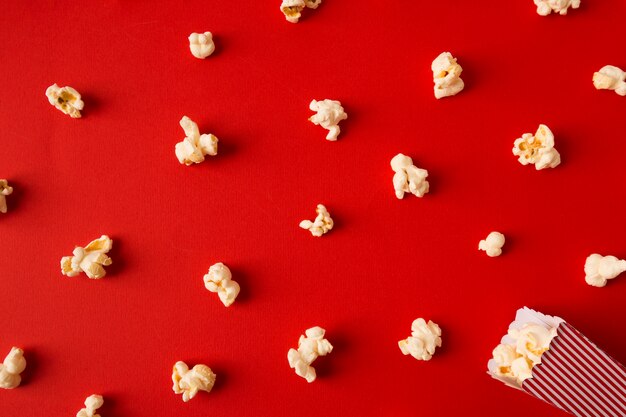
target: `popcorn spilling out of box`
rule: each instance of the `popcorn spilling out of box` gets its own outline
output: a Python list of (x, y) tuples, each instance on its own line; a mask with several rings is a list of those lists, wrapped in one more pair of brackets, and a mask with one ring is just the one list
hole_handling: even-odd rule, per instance
[(204, 279), (205, 288), (211, 292), (217, 293), (219, 298), (226, 307), (228, 307), (234, 302), (240, 291), (240, 287), (238, 283), (232, 279), (232, 274), (229, 268), (220, 262), (210, 266), (208, 273), (204, 275), (203, 281)]
[(79, 411), (76, 415), (76, 417), (99, 417), (101, 416), (95, 412), (103, 406), (104, 402), (103, 397), (99, 395), (94, 394), (86, 398), (84, 403), (85, 407)]
[(46, 93), (45, 93), (51, 105), (52, 105), (65, 114), (66, 114), (73, 118), (80, 118), (81, 116), (80, 110), (83, 110), (84, 104), (79, 93), (70, 86), (59, 87), (56, 83), (47, 88)]
[(300, 222), (299, 227), (306, 230), (309, 230), (312, 235), (316, 237), (320, 237), (325, 234), (333, 228), (334, 224), (333, 220), (330, 215), (325, 206), (321, 204), (318, 204), (316, 210), (317, 215), (314, 221), (304, 220)]
[(493, 357), (488, 363), (488, 373), (494, 378), (514, 388), (522, 390), (535, 397), (578, 417), (603, 416), (626, 416), (626, 368), (599, 348), (571, 325), (559, 317), (545, 315), (525, 307), (518, 310), (514, 321), (510, 324), (508, 332), (493, 352)]
[(21, 382), (21, 373), (26, 369), (26, 361), (24, 357), (24, 353), (22, 349), (13, 346), (11, 350), (5, 358), (2, 364), (0, 364), (0, 388), (7, 389), (13, 389), (19, 386)]
[(462, 72), (462, 68), (457, 62), (450, 52), (442, 52), (432, 63), (431, 68), (433, 73), (434, 89), (434, 94), (437, 99), (456, 95), (464, 89), (464, 83), (460, 76)]
[(288, 360), (290, 367), (294, 369), (296, 374), (310, 383), (316, 379), (316, 370), (310, 365), (320, 356), (325, 356), (333, 351), (333, 347), (329, 341), (324, 338), (325, 330), (318, 326), (305, 330), (305, 335), (300, 336), (298, 344), (298, 349), (291, 348), (288, 352)]
[(326, 99), (321, 101), (312, 100), (309, 106), (309, 109), (317, 113), (309, 118), (309, 119), (313, 124), (318, 125), (329, 131), (326, 137), (327, 140), (332, 141), (336, 141), (340, 132), (339, 122), (348, 118), (348, 117), (339, 101)]
[(195, 163), (200, 163), (204, 161), (206, 155), (217, 156), (218, 138), (212, 134), (200, 134), (197, 124), (185, 115), (180, 121), (180, 125), (183, 129), (186, 136), (183, 140), (175, 145), (175, 153), (180, 163), (188, 166)]
[(428, 176), (428, 171), (417, 167), (413, 164), (413, 159), (400, 153), (391, 159), (390, 166), (395, 173), (393, 177), (393, 185), (397, 199), (403, 199), (405, 193), (408, 192), (420, 198), (424, 196), (429, 190), (429, 183), (426, 179)]
[(195, 365), (191, 370), (186, 363), (182, 361), (177, 361), (172, 370), (173, 391), (177, 394), (182, 394), (183, 401), (187, 402), (195, 397), (199, 391), (204, 391), (208, 393), (212, 390), (216, 380), (216, 376), (208, 366), (201, 364)]
[(281, 11), (284, 15), (287, 21), (293, 23), (297, 23), (301, 17), (301, 13), (305, 7), (315, 9), (321, 4), (322, 0), (283, 0), (280, 7)]
[(188, 38), (189, 42), (190, 50), (193, 56), (199, 59), (204, 59), (211, 55), (215, 51), (215, 46), (211, 32), (197, 33), (193, 32)]
[(65, 256), (60, 261), (62, 274), (71, 277), (76, 276), (83, 271), (90, 279), (98, 279), (103, 278), (106, 274), (104, 267), (112, 264), (112, 259), (106, 254), (112, 249), (112, 241), (107, 235), (102, 235), (100, 238), (92, 241), (84, 248), (79, 246), (74, 249), (73, 256)]
[(554, 135), (546, 125), (540, 124), (535, 135), (528, 133), (523, 134), (522, 137), (515, 140), (513, 150), (513, 154), (518, 157), (518, 161), (523, 165), (533, 164), (536, 170), (548, 168), (554, 168), (560, 164), (561, 160), (559, 152), (554, 147)]
[(570, 7), (573, 9), (578, 9), (580, 6), (581, 0), (534, 0), (534, 3), (537, 7), (537, 13), (542, 16), (547, 16), (553, 12), (562, 15), (566, 15)]
[(13, 188), (9, 185), (7, 180), (5, 179), (0, 179), (0, 213), (6, 213), (7, 211), (7, 207), (6, 196), (11, 195), (13, 192)]
[(419, 360), (429, 361), (435, 353), (436, 348), (442, 346), (441, 331), (440, 327), (429, 319), (428, 324), (423, 318), (419, 318), (413, 321), (411, 328), (411, 336), (398, 342), (399, 348), (404, 355), (410, 355)]
[(607, 65), (602, 68), (597, 72), (594, 73), (593, 78), (593, 84), (596, 89), (600, 89), (613, 90), (617, 94), (621, 96), (626, 96), (626, 72), (615, 66)]
[(626, 271), (626, 260), (621, 260), (613, 256), (603, 256), (599, 254), (593, 254), (587, 257), (584, 268), (585, 274), (585, 280), (587, 284), (597, 287), (604, 287), (607, 283), (608, 280), (616, 278), (617, 276)]

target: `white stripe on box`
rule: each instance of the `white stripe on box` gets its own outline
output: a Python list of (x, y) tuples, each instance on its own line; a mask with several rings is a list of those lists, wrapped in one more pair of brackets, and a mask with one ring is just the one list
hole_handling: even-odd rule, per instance
[[(585, 405), (580, 403), (576, 398), (572, 398), (572, 395), (575, 395), (570, 386), (554, 375), (552, 373), (549, 366), (545, 367), (538, 366), (533, 369), (533, 374), (536, 373), (540, 376), (544, 371), (546, 374), (546, 379), (553, 381), (558, 381), (558, 383), (554, 382), (552, 383), (558, 391), (567, 399), (568, 409), (576, 409), (580, 414), (585, 416), (592, 417), (587, 411)], [(561, 389), (559, 385), (563, 386), (564, 388), (568, 389), (569, 393)]]
[[(563, 409), (559, 404), (553, 401), (551, 396), (542, 389), (538, 384), (534, 384), (534, 388), (538, 390), (542, 393), (543, 393), (544, 397), (538, 396), (537, 394), (533, 393), (534, 395), (543, 400), (560, 409)], [(532, 393), (532, 388), (531, 391)]]

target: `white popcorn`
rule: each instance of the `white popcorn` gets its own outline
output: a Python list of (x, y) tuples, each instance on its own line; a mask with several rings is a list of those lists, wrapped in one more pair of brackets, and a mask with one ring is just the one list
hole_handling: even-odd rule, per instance
[(431, 68), (433, 73), (434, 89), (434, 94), (437, 99), (455, 95), (462, 91), (464, 87), (464, 83), (460, 76), (463, 68), (458, 64), (456, 59), (448, 52), (442, 52), (432, 63)]
[(212, 292), (216, 292), (223, 304), (227, 307), (231, 305), (235, 300), (240, 291), (240, 285), (232, 279), (232, 274), (228, 267), (221, 263), (216, 263), (210, 267), (208, 273), (203, 277), (206, 289)]
[(502, 248), (505, 242), (505, 238), (504, 235), (495, 231), (490, 233), (486, 239), (480, 241), (479, 244), (478, 249), (486, 252), (489, 257), (495, 257), (499, 256), (502, 252)]
[(328, 340), (324, 338), (325, 330), (320, 327), (314, 327), (305, 331), (305, 335), (300, 336), (298, 344), (298, 349), (290, 349), (288, 353), (288, 361), (291, 368), (295, 369), (295, 373), (299, 376), (306, 379), (310, 383), (316, 379), (316, 370), (310, 365), (316, 360), (318, 356), (325, 356), (333, 351), (333, 347)]
[(73, 118), (80, 118), (81, 116), (80, 110), (84, 108), (84, 103), (81, 99), (81, 95), (76, 90), (71, 87), (67, 86), (60, 88), (56, 83), (47, 88), (46, 93), (45, 93), (51, 105), (55, 106), (57, 109)]
[(529, 133), (523, 134), (521, 138), (516, 139), (512, 151), (515, 156), (518, 156), (518, 160), (522, 165), (535, 164), (536, 171), (546, 168), (553, 168), (559, 165), (561, 161), (560, 154), (554, 147), (554, 135), (546, 125), (540, 124), (538, 129), (534, 136)]
[(5, 179), (0, 179), (0, 213), (6, 213), (7, 209), (6, 196), (10, 195), (13, 191), (12, 187), (8, 185), (8, 181)]
[(305, 7), (315, 9), (318, 7), (322, 0), (283, 0), (280, 7), (281, 11), (284, 15), (287, 21), (293, 23), (298, 23), (302, 11)]
[(202, 163), (205, 159), (205, 155), (209, 155), (213, 156), (217, 155), (218, 138), (211, 134), (204, 134), (200, 135), (197, 124), (186, 116), (180, 120), (180, 124), (184, 131), (186, 136), (183, 141), (176, 144), (175, 149), (175, 153), (180, 163), (188, 166), (194, 163)]
[(403, 199), (405, 192), (409, 192), (418, 197), (423, 197), (429, 190), (429, 183), (426, 179), (429, 171), (415, 167), (411, 158), (400, 153), (391, 160), (390, 164), (392, 169), (395, 173), (393, 179), (393, 184), (396, 196), (399, 199)]
[(626, 72), (615, 66), (608, 65), (601, 68), (599, 72), (595, 72), (593, 76), (593, 83), (596, 89), (601, 89), (614, 90), (619, 96), (626, 96)]
[(324, 205), (318, 203), (316, 210), (317, 215), (314, 221), (304, 220), (300, 222), (299, 227), (306, 230), (309, 230), (313, 236), (320, 237), (329, 231), (333, 228), (334, 223), (329, 213)]
[(22, 349), (16, 347), (12, 347), (11, 351), (5, 358), (2, 364), (0, 364), (0, 388), (7, 389), (13, 389), (19, 386), (21, 382), (21, 378), (20, 374), (26, 369), (26, 361), (23, 355), (24, 353)]
[(85, 408), (81, 409), (76, 415), (76, 417), (100, 417), (100, 415), (96, 413), (97, 409), (103, 406), (104, 401), (102, 396), (94, 394), (86, 398), (85, 403), (84, 401)]
[(184, 402), (187, 402), (195, 397), (199, 391), (205, 391), (209, 393), (215, 384), (216, 376), (208, 366), (201, 364), (196, 365), (190, 370), (188, 366), (185, 362), (179, 361), (174, 365), (172, 373), (173, 391), (177, 394), (183, 394), (182, 398)]
[(597, 254), (593, 254), (586, 258), (584, 269), (586, 275), (585, 280), (589, 285), (597, 287), (603, 287), (607, 284), (607, 280), (612, 279), (616, 277), (626, 270), (626, 260), (621, 260), (613, 256), (604, 256)]
[(309, 120), (316, 125), (319, 125), (330, 131), (325, 138), (330, 141), (336, 141), (340, 132), (340, 128), (338, 124), (340, 122), (347, 119), (348, 117), (339, 101), (326, 99), (321, 101), (312, 100), (309, 107), (312, 111), (318, 112), (309, 118)]
[(80, 272), (84, 272), (90, 279), (98, 279), (102, 278), (107, 274), (103, 266), (109, 266), (112, 262), (111, 258), (106, 255), (112, 249), (112, 241), (107, 235), (103, 235), (98, 239), (94, 240), (88, 244), (85, 248), (81, 247), (76, 247), (73, 252), (73, 256), (66, 256), (61, 259), (61, 266), (62, 274), (71, 277), (77, 276)]
[(534, 3), (537, 7), (537, 13), (542, 16), (546, 16), (553, 12), (558, 13), (561, 15), (566, 15), (569, 7), (576, 9), (580, 7), (581, 0), (534, 0)]
[(429, 320), (427, 324), (423, 318), (419, 318), (413, 321), (411, 328), (412, 331), (411, 336), (398, 342), (399, 348), (404, 355), (410, 355), (419, 360), (423, 360), (427, 361), (431, 359), (437, 347), (441, 347), (442, 343), (440, 327), (435, 323)]
[(209, 56), (214, 52), (215, 48), (211, 32), (197, 33), (193, 32), (188, 38), (189, 40), (190, 50), (193, 56), (200, 59), (204, 59)]

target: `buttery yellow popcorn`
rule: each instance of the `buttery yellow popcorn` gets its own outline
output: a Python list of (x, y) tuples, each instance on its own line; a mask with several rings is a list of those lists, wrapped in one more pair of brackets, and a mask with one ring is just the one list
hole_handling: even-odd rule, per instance
[(398, 342), (399, 348), (404, 355), (410, 355), (419, 360), (429, 361), (434, 354), (437, 347), (441, 347), (442, 343), (440, 327), (435, 323), (429, 320), (427, 324), (423, 318), (419, 318), (413, 321), (411, 328), (412, 331), (411, 336)]
[(103, 406), (104, 401), (102, 396), (94, 394), (86, 398), (85, 403), (84, 401), (85, 408), (81, 409), (76, 415), (76, 417), (102, 417), (96, 413), (97, 409)]
[(299, 19), (300, 19), (302, 10), (306, 7), (308, 8), (315, 9), (318, 7), (322, 0), (283, 0), (281, 4), (280, 8), (285, 17), (288, 22), (294, 23), (298, 23)]
[(317, 215), (313, 222), (309, 220), (304, 220), (300, 222), (299, 227), (306, 230), (309, 230), (312, 235), (316, 237), (320, 237), (325, 234), (333, 228), (334, 223), (329, 213), (324, 205), (318, 203), (316, 210)]
[(455, 95), (462, 91), (464, 88), (464, 83), (460, 76), (462, 72), (462, 68), (457, 62), (450, 52), (443, 52), (432, 62), (431, 69), (433, 73), (434, 89), (434, 94), (437, 99)]
[(112, 259), (106, 255), (112, 248), (112, 241), (107, 235), (103, 235), (99, 238), (91, 242), (84, 248), (80, 247), (76, 247), (73, 252), (73, 256), (66, 256), (61, 259), (61, 266), (62, 274), (71, 277), (77, 276), (80, 272), (84, 272), (90, 279), (98, 279), (103, 278), (106, 274), (104, 267), (112, 264)]
[(540, 124), (538, 129), (535, 135), (528, 133), (523, 134), (522, 137), (515, 140), (512, 152), (516, 156), (518, 156), (518, 160), (522, 165), (535, 164), (536, 171), (546, 168), (553, 168), (559, 165), (561, 161), (560, 154), (554, 147), (554, 135), (546, 125)]
[(81, 116), (80, 110), (84, 108), (84, 103), (81, 99), (81, 95), (74, 89), (68, 86), (60, 88), (57, 84), (54, 84), (46, 89), (46, 95), (51, 105), (55, 106), (57, 109), (73, 118), (80, 118)]
[(305, 331), (305, 335), (300, 336), (297, 350), (292, 348), (288, 352), (288, 361), (291, 368), (294, 369), (296, 374), (310, 383), (316, 379), (316, 370), (310, 365), (320, 356), (324, 356), (332, 352), (333, 347), (328, 340), (324, 338), (326, 332), (323, 328), (316, 326)]
[(15, 347), (13, 347), (0, 366), (0, 388), (7, 389), (13, 389), (19, 386), (21, 382), (21, 378), (20, 374), (26, 369), (26, 361), (24, 357), (24, 353), (22, 349)]
[(593, 83), (596, 89), (614, 90), (619, 96), (626, 96), (626, 72), (615, 66), (607, 65), (602, 68), (597, 72), (594, 73), (593, 78)]
[(200, 135), (198, 125), (185, 115), (180, 121), (180, 125), (183, 129), (186, 136), (183, 140), (175, 145), (175, 153), (180, 163), (188, 166), (194, 163), (202, 163), (205, 159), (205, 155), (209, 155), (213, 156), (217, 155), (218, 138), (212, 134), (204, 134)]
[(0, 213), (6, 213), (7, 209), (6, 196), (10, 195), (13, 191), (12, 187), (8, 185), (8, 181), (5, 179), (0, 179)]
[(177, 394), (183, 394), (182, 398), (184, 402), (187, 402), (195, 397), (199, 391), (210, 392), (215, 384), (216, 376), (208, 366), (201, 364), (196, 365), (190, 370), (188, 366), (185, 362), (179, 361), (174, 366), (172, 371), (173, 391)]
[(232, 279), (232, 274), (230, 270), (227, 266), (220, 262), (215, 264), (210, 267), (208, 273), (203, 277), (206, 289), (212, 292), (217, 293), (224, 306), (229, 307), (234, 302), (240, 291), (240, 287), (238, 283)]

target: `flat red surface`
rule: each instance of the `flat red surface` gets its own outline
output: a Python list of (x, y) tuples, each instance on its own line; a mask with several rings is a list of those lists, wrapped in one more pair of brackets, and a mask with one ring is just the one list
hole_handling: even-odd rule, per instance
[[(426, 2), (326, 1), (295, 25), (285, 22), (277, 0), (252, 2), (200, 1), (3, 2), (0, 6), (0, 74), (4, 91), (0, 105), (0, 176), (15, 185), (7, 215), (0, 216), (0, 353), (3, 357), (13, 344), (25, 348), (29, 365), (21, 388), (0, 393), (0, 417), (73, 416), (90, 393), (105, 395), (102, 417), (200, 416), (205, 415), (262, 416), (561, 416), (561, 412), (488, 378), (486, 362), (518, 307), (525, 305), (563, 317), (623, 363), (626, 359), (626, 276), (601, 289), (585, 285), (583, 267), (586, 256), (594, 252), (626, 257), (625, 98), (592, 88), (592, 73), (608, 63), (626, 68), (623, 39), (624, 0), (587, 1), (567, 16), (539, 17), (531, 0)], [(59, 259), (104, 233), (114, 238), (113, 263), (105, 280), (61, 276)], [(519, 164), (511, 153), (514, 139), (541, 123), (551, 126), (564, 162), (558, 168), (539, 172)], [(319, 380), (309, 385), (289, 368), (285, 354), (307, 327), (323, 325), (336, 350), (316, 362)], [(173, 146), (184, 137), (178, 122), (184, 114), (220, 138), (219, 155), (191, 168), (178, 164)], [(218, 375), (216, 389), (185, 404), (171, 390), (170, 371), (176, 360), (210, 365)], [(389, 161), (398, 151), (412, 156), (416, 164), (429, 170), (432, 191), (424, 198), (394, 198)], [(420, 362), (400, 354), (396, 341), (409, 335), (411, 322), (418, 317), (435, 320), (443, 328), (443, 347), (430, 362)], [(459, 96), (438, 101), (432, 95), (430, 62), (446, 49), (460, 59), (467, 88)], [(325, 130), (308, 122), (310, 99), (340, 99), (349, 115), (338, 142), (324, 141)], [(202, 275), (218, 260), (230, 266), (243, 292), (228, 310), (203, 286)], [(52, 83), (72, 86), (84, 95), (84, 118), (74, 121), (49, 105), (43, 92)], [(299, 220), (313, 218), (316, 203), (326, 204), (337, 227), (321, 239), (298, 228)], [(191, 57), (186, 36), (207, 30), (214, 32), (218, 52), (204, 61)], [(478, 241), (495, 229), (508, 237), (503, 257), (491, 259), (477, 249)]]

